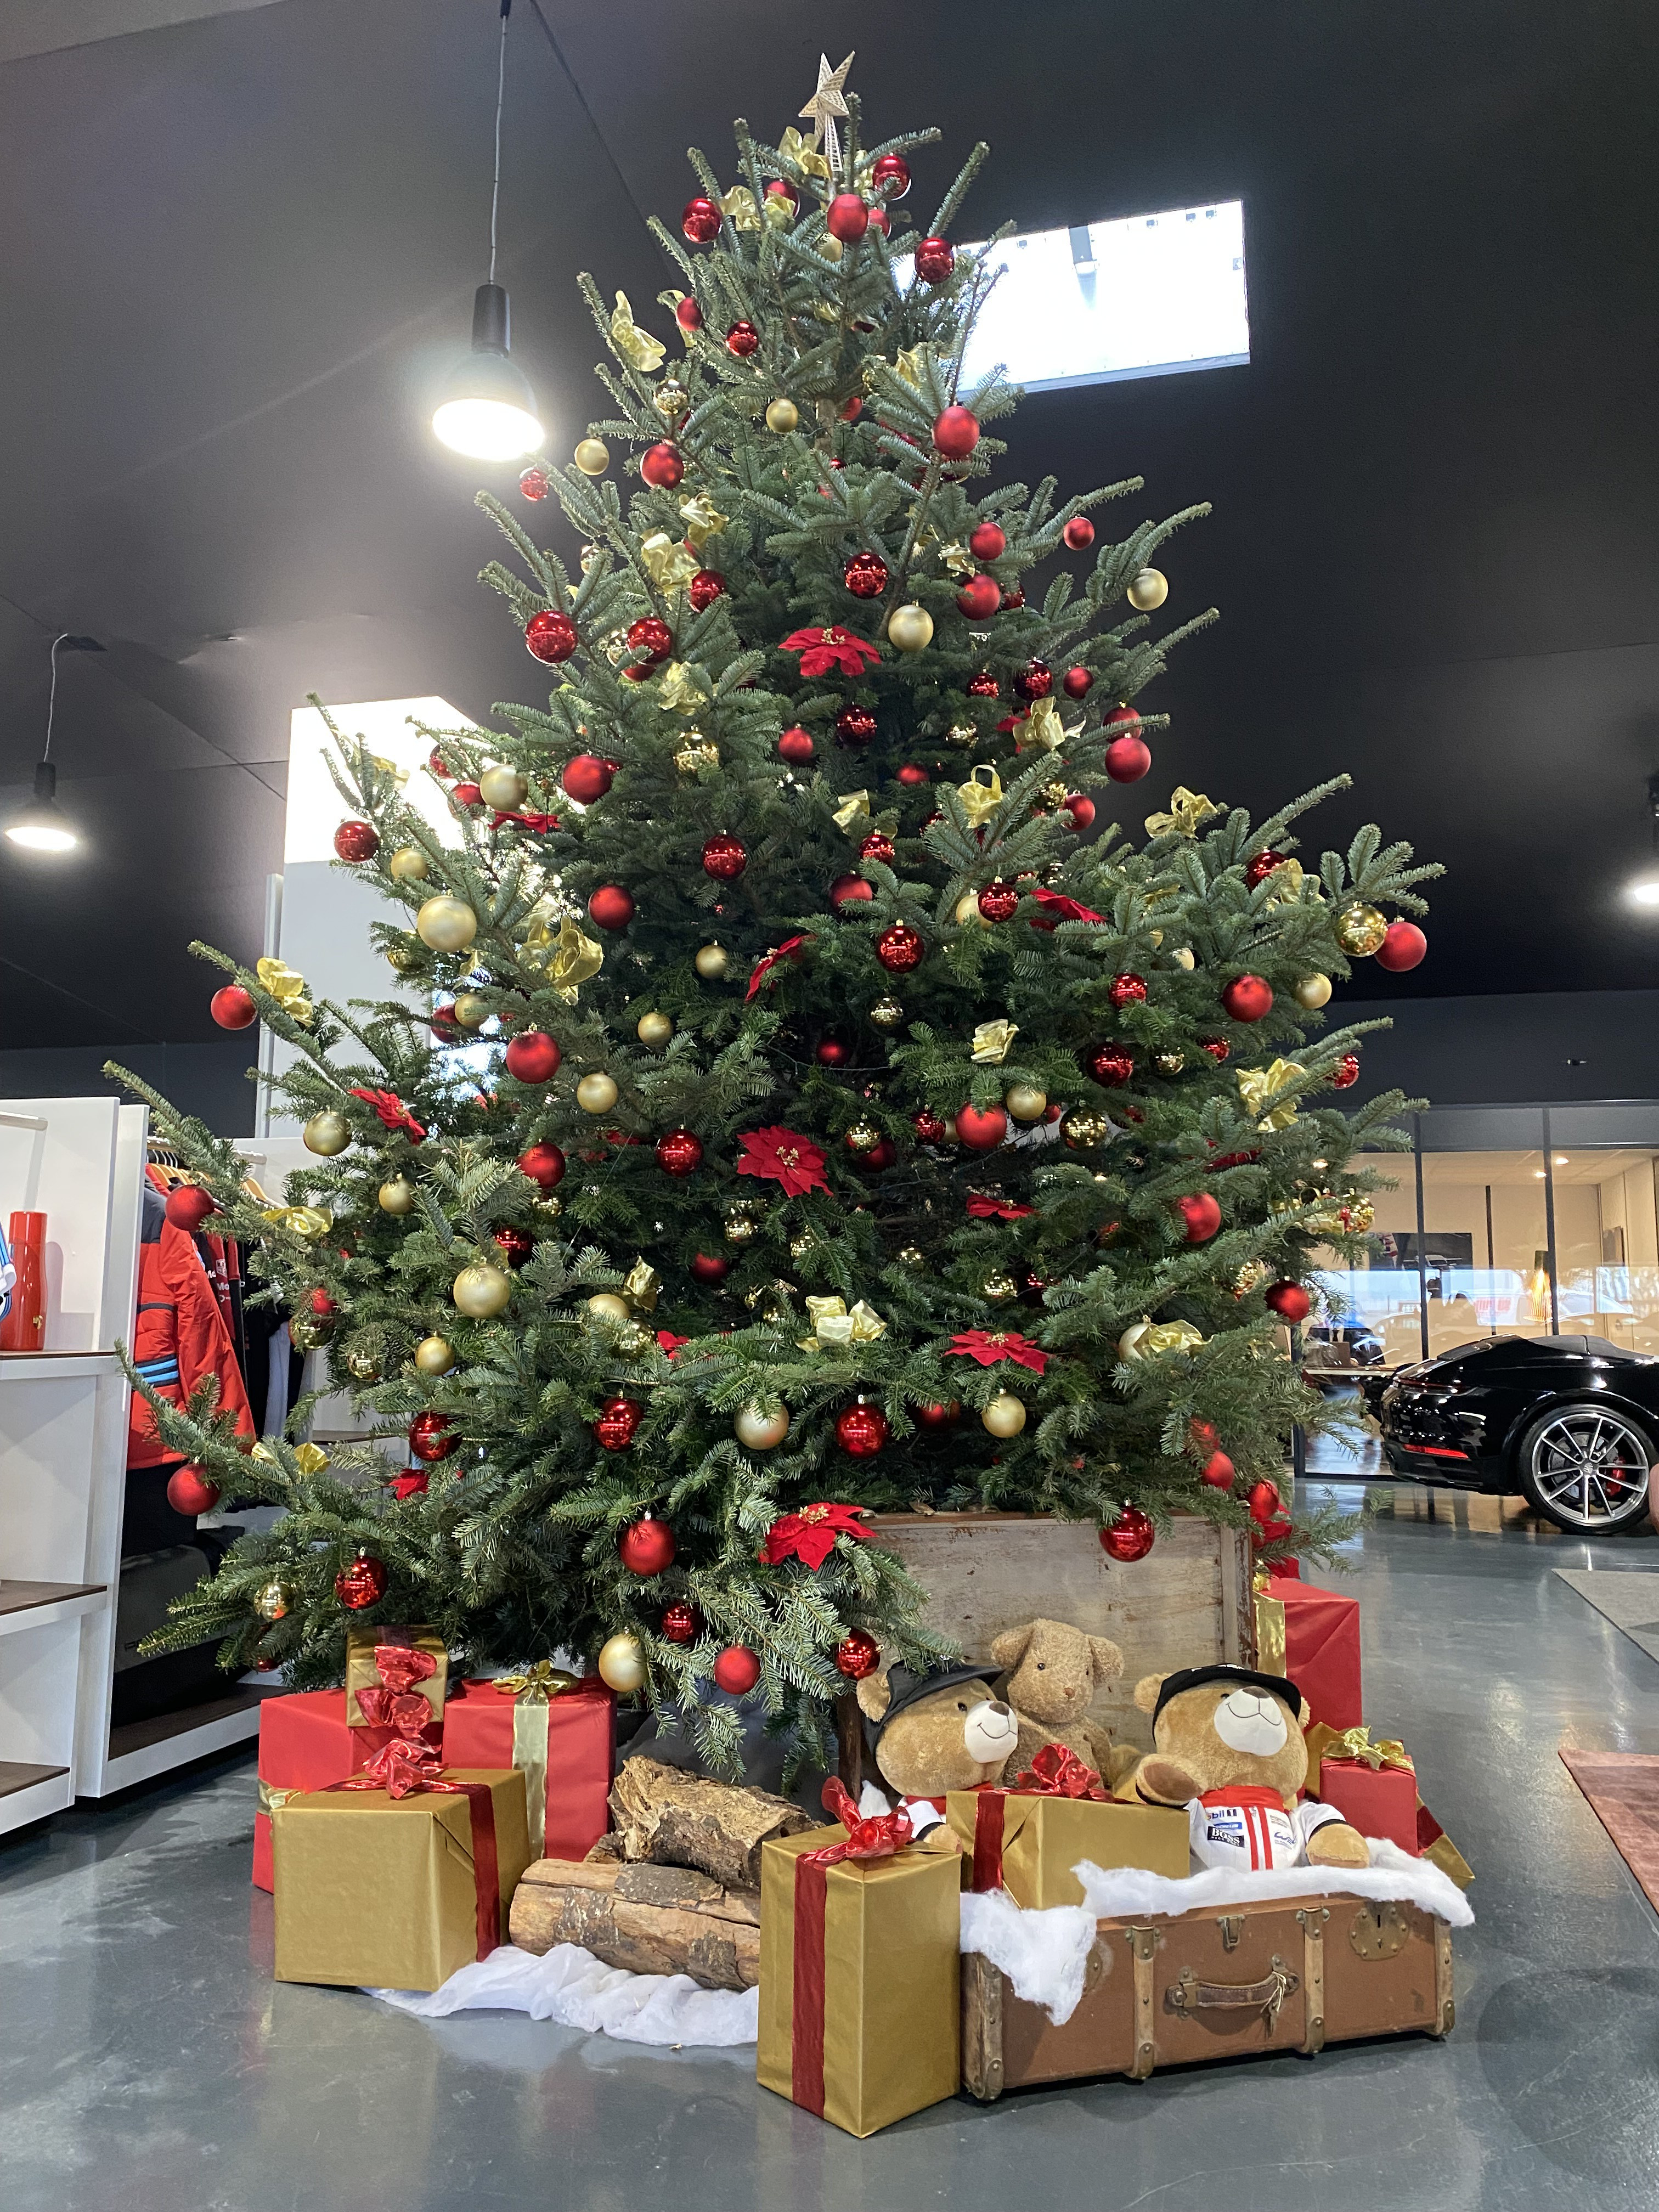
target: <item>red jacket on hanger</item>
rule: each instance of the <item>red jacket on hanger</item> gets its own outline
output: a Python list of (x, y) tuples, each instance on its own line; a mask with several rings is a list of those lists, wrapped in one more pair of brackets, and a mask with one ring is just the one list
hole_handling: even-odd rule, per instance
[[(252, 1438), (257, 1432), (230, 1336), (202, 1259), (190, 1234), (167, 1223), (161, 1194), (152, 1185), (145, 1192), (132, 1357), (137, 1370), (161, 1399), (181, 1406), (206, 1374), (218, 1377), (220, 1408), (234, 1413), (236, 1435)], [(128, 1468), (153, 1467), (179, 1456), (161, 1440), (150, 1404), (136, 1390), (131, 1397)]]

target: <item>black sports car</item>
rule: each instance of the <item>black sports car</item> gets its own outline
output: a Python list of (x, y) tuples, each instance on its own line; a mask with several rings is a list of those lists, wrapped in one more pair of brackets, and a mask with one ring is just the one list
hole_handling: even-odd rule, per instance
[(1499, 1493), (1520, 1491), (1557, 1526), (1579, 1534), (1607, 1534), (1637, 1522), (1646, 1510), (1650, 1469), (1659, 1459), (1659, 1358), (1628, 1352), (1596, 1335), (1482, 1339), (1364, 1385), (1368, 1405), (1378, 1419), (1389, 1468), (1418, 1481)]

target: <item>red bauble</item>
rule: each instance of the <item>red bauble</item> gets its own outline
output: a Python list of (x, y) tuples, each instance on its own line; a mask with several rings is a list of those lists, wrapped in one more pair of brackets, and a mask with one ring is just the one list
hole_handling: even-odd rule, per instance
[(454, 784), (451, 795), (453, 803), (465, 811), (482, 805), (481, 787), (476, 783), (464, 781)]
[(1120, 1011), (1127, 1005), (1133, 1002), (1144, 1002), (1147, 997), (1147, 988), (1144, 980), (1132, 972), (1125, 972), (1115, 975), (1109, 988), (1110, 1001), (1115, 1010)]
[(994, 924), (1005, 921), (1012, 917), (1017, 909), (1020, 895), (1012, 884), (997, 879), (980, 892), (977, 900), (978, 910), (985, 920)]
[(945, 1141), (948, 1133), (948, 1126), (945, 1121), (925, 1106), (912, 1115), (913, 1124), (919, 1139), (924, 1143), (937, 1144)]
[(354, 1561), (335, 1576), (334, 1586), (337, 1599), (346, 1609), (356, 1612), (372, 1607), (384, 1596), (388, 1584), (388, 1573), (384, 1563), (366, 1552), (359, 1552)]
[(794, 186), (785, 179), (774, 179), (768, 182), (764, 188), (764, 197), (786, 200), (793, 211), (799, 208), (799, 193)]
[(620, 932), (628, 927), (635, 911), (635, 903), (631, 895), (622, 886), (609, 884), (598, 887), (590, 896), (587, 908), (590, 917), (597, 926), (609, 932)]
[(1094, 801), (1084, 794), (1069, 794), (1064, 803), (1063, 811), (1069, 814), (1074, 830), (1080, 833), (1091, 827), (1096, 817), (1097, 811)]
[(920, 966), (926, 954), (926, 943), (921, 933), (906, 922), (899, 921), (890, 925), (878, 934), (875, 941), (876, 957), (882, 966), (890, 973), (900, 974), (911, 972)]
[(842, 192), (836, 195), (830, 203), (825, 217), (825, 228), (830, 234), (844, 243), (855, 243), (863, 238), (869, 225), (870, 210), (862, 198), (855, 192)]
[(614, 1397), (607, 1401), (592, 1428), (597, 1441), (607, 1450), (619, 1450), (629, 1446), (643, 1417), (643, 1407), (636, 1402), (620, 1397)]
[(566, 613), (544, 608), (531, 617), (526, 626), (525, 635), (527, 647), (532, 655), (546, 664), (557, 665), (568, 660), (576, 650), (579, 641), (575, 625)]
[(933, 427), (933, 441), (936, 451), (950, 459), (961, 459), (971, 453), (979, 441), (980, 428), (977, 419), (966, 406), (954, 404), (948, 407), (937, 417)]
[(803, 765), (814, 758), (815, 744), (811, 733), (803, 727), (796, 726), (784, 731), (779, 737), (777, 750), (781, 759), (793, 765)]
[(848, 873), (837, 878), (831, 883), (829, 894), (830, 903), (836, 912), (842, 912), (857, 904), (872, 900), (874, 895), (872, 886), (859, 875)]
[(1195, 1243), (1207, 1241), (1220, 1229), (1222, 1219), (1221, 1208), (1212, 1194), (1201, 1193), (1183, 1197), (1176, 1201), (1176, 1210), (1183, 1218), (1187, 1242)]
[(531, 1232), (522, 1228), (511, 1225), (501, 1225), (492, 1231), (492, 1237), (510, 1267), (517, 1267), (524, 1265), (534, 1254), (535, 1240)]
[(863, 1156), (863, 1164), (872, 1170), (883, 1171), (895, 1164), (898, 1157), (896, 1148), (890, 1138), (883, 1136), (870, 1152)]
[(960, 611), (971, 620), (983, 621), (996, 614), (1002, 602), (1002, 593), (1000, 586), (993, 577), (981, 574), (970, 578), (957, 595), (957, 604)]
[(680, 301), (675, 307), (676, 321), (682, 329), (689, 333), (702, 328), (703, 319), (702, 309), (695, 297), (688, 296)]
[(1403, 920), (1396, 920), (1389, 926), (1382, 943), (1375, 956), (1378, 966), (1392, 972), (1403, 972), (1415, 968), (1425, 957), (1427, 947), (1426, 934), (1416, 925)]
[(167, 1482), (166, 1493), (168, 1504), (176, 1512), (187, 1516), (193, 1516), (211, 1511), (222, 1496), (219, 1488), (208, 1480), (198, 1467), (191, 1465), (177, 1469)]
[(1017, 587), (1005, 592), (1003, 604), (1004, 611), (1017, 611), (1024, 607), (1025, 600), (1023, 590)]
[(542, 1031), (532, 1031), (514, 1037), (506, 1048), (505, 1064), (507, 1073), (519, 1081), (528, 1084), (546, 1084), (559, 1068), (562, 1055), (556, 1041)]
[(1127, 1084), (1133, 1075), (1135, 1064), (1132, 1052), (1119, 1045), (1109, 1044), (1099, 1048), (1087, 1060), (1088, 1071), (1098, 1083), (1109, 1088)]
[(1287, 1280), (1279, 1280), (1271, 1285), (1264, 1294), (1266, 1304), (1287, 1323), (1297, 1324), (1304, 1321), (1310, 1309), (1311, 1300), (1306, 1289), (1297, 1283)]
[(440, 1411), (428, 1409), (416, 1415), (410, 1425), (408, 1434), (410, 1452), (412, 1457), (428, 1464), (441, 1461), (452, 1454), (459, 1447), (459, 1438), (452, 1433), (450, 1416)]
[(221, 988), (212, 995), (210, 1006), (210, 1015), (217, 1025), (228, 1030), (239, 1030), (251, 1025), (258, 1018), (257, 1005), (248, 992), (240, 985), (228, 985)]
[(434, 1036), (446, 1045), (457, 1045), (463, 1042), (467, 1033), (463, 1031), (454, 1018), (453, 1003), (447, 1003), (434, 1008), (429, 1018), (429, 1026)]
[(1247, 887), (1253, 890), (1278, 868), (1283, 866), (1287, 856), (1271, 848), (1265, 848), (1253, 855), (1245, 866), (1245, 881)]
[(860, 843), (860, 856), (861, 860), (872, 860), (890, 865), (896, 857), (896, 849), (892, 841), (884, 832), (875, 830), (869, 834)]
[(938, 285), (945, 282), (952, 273), (954, 260), (953, 250), (946, 240), (937, 236), (930, 236), (921, 242), (915, 252), (915, 270), (919, 278), (931, 285)]
[(887, 587), (889, 574), (887, 565), (879, 556), (866, 550), (854, 555), (846, 562), (843, 570), (843, 582), (848, 591), (860, 599), (878, 599)]
[(863, 749), (873, 739), (878, 727), (876, 717), (871, 709), (860, 704), (849, 703), (838, 712), (836, 725), (838, 740), (842, 745), (854, 749)]
[(844, 1409), (836, 1420), (836, 1442), (851, 1455), (860, 1459), (873, 1456), (883, 1448), (889, 1437), (889, 1425), (884, 1413), (876, 1406), (860, 1401)]
[(682, 223), (683, 234), (690, 243), (708, 244), (718, 235), (721, 222), (721, 210), (713, 200), (704, 195), (697, 195), (689, 201), (683, 210)]
[(971, 532), (969, 541), (969, 550), (976, 559), (988, 562), (1000, 557), (1006, 550), (1006, 537), (1000, 526), (993, 520), (987, 520), (978, 524)]
[(972, 1150), (984, 1152), (994, 1149), (1003, 1142), (1007, 1131), (1007, 1116), (1001, 1107), (980, 1109), (967, 1103), (958, 1109), (954, 1118), (958, 1140)]
[(896, 772), (896, 779), (901, 785), (909, 787), (926, 786), (931, 780), (928, 770), (921, 765), (914, 763), (907, 763), (901, 766)]
[(541, 467), (531, 466), (523, 471), (519, 480), (519, 488), (522, 496), (534, 503), (546, 499), (550, 481), (545, 472)]
[(434, 775), (444, 778), (450, 778), (454, 773), (434, 746), (428, 757), (428, 767)]
[(835, 1662), (839, 1671), (850, 1680), (866, 1679), (878, 1667), (880, 1656), (878, 1643), (864, 1631), (855, 1630), (849, 1632), (836, 1648)]
[(1062, 689), (1066, 696), (1074, 700), (1082, 700), (1091, 688), (1095, 680), (1093, 672), (1081, 665), (1074, 665), (1066, 671), (1062, 678)]
[(374, 857), (380, 848), (379, 834), (369, 823), (356, 819), (349, 819), (341, 823), (335, 832), (333, 842), (336, 854), (343, 860), (353, 863), (363, 863)]
[(1029, 703), (1051, 694), (1054, 680), (1052, 670), (1039, 659), (1034, 659), (1013, 678), (1012, 689), (1017, 696)]
[(165, 1206), (166, 1217), (170, 1224), (193, 1234), (201, 1223), (217, 1210), (216, 1201), (207, 1191), (198, 1186), (180, 1184), (169, 1192)]
[(753, 1689), (760, 1676), (762, 1662), (753, 1651), (740, 1644), (726, 1647), (716, 1657), (713, 1670), (714, 1680), (719, 1687), (730, 1694), (740, 1696)]
[(720, 572), (704, 568), (699, 570), (690, 579), (687, 587), (688, 599), (693, 611), (701, 613), (726, 592), (725, 576)]
[(911, 173), (908, 162), (897, 153), (887, 153), (878, 158), (872, 167), (871, 175), (872, 185), (890, 200), (900, 199), (908, 194), (911, 183)]
[(575, 756), (567, 763), (561, 778), (562, 787), (572, 800), (585, 805), (592, 804), (609, 792), (620, 764), (615, 761), (590, 754)]
[(726, 334), (726, 343), (727, 350), (738, 358), (748, 358), (758, 349), (760, 341), (759, 333), (752, 324), (746, 320), (740, 320), (731, 326)]
[(1225, 1453), (1218, 1449), (1212, 1454), (1200, 1472), (1200, 1480), (1207, 1486), (1223, 1492), (1231, 1491), (1235, 1479), (1235, 1465)]
[(1230, 1056), (1231, 1048), (1225, 1040), (1219, 1039), (1200, 1040), (1200, 1049), (1207, 1054), (1218, 1065), (1224, 1063)]
[(309, 1303), (312, 1314), (320, 1319), (330, 1319), (339, 1311), (337, 1304), (325, 1288), (319, 1286), (313, 1288), (310, 1294)]
[(856, 392), (846, 398), (838, 410), (839, 420), (850, 422), (857, 420), (863, 411), (863, 400)]
[(1360, 1071), (1360, 1064), (1358, 1055), (1351, 1052), (1343, 1056), (1330, 1077), (1332, 1088), (1345, 1089), (1350, 1087), (1358, 1081)]
[(672, 490), (680, 483), (684, 475), (684, 462), (678, 448), (672, 441), (663, 441), (648, 447), (640, 463), (642, 481), (653, 488)]
[(1218, 1448), (1218, 1431), (1213, 1423), (1194, 1416), (1188, 1422), (1188, 1432), (1193, 1443), (1211, 1453)]
[(1109, 1557), (1121, 1563), (1131, 1563), (1146, 1556), (1155, 1542), (1155, 1527), (1148, 1516), (1133, 1505), (1126, 1505), (1115, 1521), (1100, 1530), (1100, 1542)]
[(1247, 1504), (1251, 1518), (1265, 1527), (1279, 1519), (1283, 1514), (1282, 1502), (1276, 1486), (1265, 1479), (1253, 1486), (1248, 1495)]
[(655, 661), (665, 658), (673, 650), (673, 635), (668, 624), (657, 616), (648, 616), (636, 620), (626, 631), (626, 641), (629, 648)]
[(665, 1609), (660, 1626), (661, 1632), (665, 1640), (677, 1644), (684, 1645), (695, 1642), (701, 1628), (701, 1618), (696, 1607), (684, 1601), (677, 1601)]
[(647, 1513), (622, 1533), (617, 1549), (623, 1565), (632, 1573), (645, 1578), (663, 1572), (673, 1561), (677, 1550), (676, 1540), (669, 1524)]
[(815, 1057), (818, 1064), (828, 1066), (837, 1066), (844, 1064), (848, 1059), (849, 1048), (844, 1040), (833, 1037), (826, 1037), (820, 1040), (815, 1048)]
[(1000, 697), (1000, 689), (997, 678), (988, 672), (981, 672), (969, 679), (965, 688), (968, 696), (994, 700)]
[(683, 1128), (666, 1133), (656, 1142), (655, 1152), (659, 1165), (671, 1176), (683, 1177), (692, 1173), (701, 1165), (704, 1154), (702, 1141), (692, 1133)]
[(747, 866), (748, 855), (746, 848), (739, 839), (727, 833), (722, 833), (705, 841), (702, 857), (704, 872), (714, 879), (724, 882), (734, 881), (742, 875)]
[(520, 1171), (544, 1189), (550, 1190), (562, 1179), (566, 1165), (565, 1156), (557, 1146), (544, 1142), (530, 1147), (519, 1156), (517, 1164)]
[(732, 1261), (724, 1255), (711, 1255), (699, 1251), (694, 1255), (690, 1263), (690, 1271), (696, 1280), (708, 1285), (717, 1285), (723, 1282), (732, 1264)]
[(1264, 1018), (1273, 1005), (1273, 994), (1264, 978), (1253, 974), (1246, 974), (1229, 983), (1221, 994), (1221, 1004), (1230, 1017), (1242, 1023), (1253, 1023)]
[(914, 1419), (920, 1426), (927, 1429), (943, 1429), (954, 1425), (961, 1417), (961, 1402), (954, 1398), (945, 1401), (931, 1402), (914, 1407)]
[(1064, 543), (1069, 550), (1079, 552), (1086, 550), (1093, 544), (1096, 534), (1094, 526), (1086, 517), (1078, 516), (1072, 519), (1065, 525), (1061, 533)]
[(1112, 741), (1105, 750), (1104, 763), (1108, 775), (1115, 782), (1127, 783), (1139, 780), (1148, 773), (1152, 765), (1152, 753), (1145, 740), (1137, 735), (1127, 735)]

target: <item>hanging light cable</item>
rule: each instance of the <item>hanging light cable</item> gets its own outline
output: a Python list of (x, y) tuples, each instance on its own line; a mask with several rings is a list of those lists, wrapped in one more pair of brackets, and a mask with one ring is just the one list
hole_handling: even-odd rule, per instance
[(35, 769), (33, 798), (4, 825), (7, 839), (27, 849), (54, 853), (70, 851), (82, 842), (78, 833), (55, 799), (56, 769), (50, 761), (58, 675), (58, 650), (101, 652), (104, 648), (94, 639), (62, 632), (52, 641), (47, 724), (42, 757)]
[(507, 30), (511, 0), (501, 0), (494, 169), (491, 206), (489, 280), (476, 291), (471, 352), (453, 374), (431, 421), (434, 433), (450, 449), (479, 460), (510, 460), (539, 449), (545, 437), (531, 386), (510, 356), (510, 310), (507, 292), (495, 283), (502, 117)]

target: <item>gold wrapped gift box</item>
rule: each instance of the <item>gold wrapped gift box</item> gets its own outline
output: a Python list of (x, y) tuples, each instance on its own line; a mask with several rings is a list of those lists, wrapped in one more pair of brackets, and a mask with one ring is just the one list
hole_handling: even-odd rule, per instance
[(1085, 1798), (988, 1790), (948, 1794), (945, 1801), (948, 1826), (962, 1844), (967, 1886), (978, 1892), (1004, 1887), (1024, 1910), (1081, 1905), (1086, 1900), (1073, 1868), (1085, 1859), (1104, 1869), (1139, 1868), (1173, 1879), (1185, 1879), (1190, 1872), (1189, 1825), (1186, 1811)]

